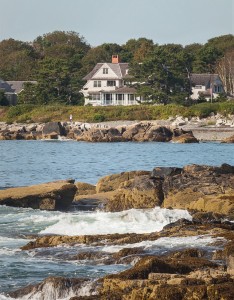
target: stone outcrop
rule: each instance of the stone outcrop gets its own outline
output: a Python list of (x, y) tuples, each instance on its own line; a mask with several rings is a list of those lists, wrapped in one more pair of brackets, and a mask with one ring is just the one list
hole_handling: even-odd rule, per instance
[(79, 141), (100, 142), (114, 142), (135, 141), (142, 142), (147, 141), (166, 142), (170, 141), (187, 143), (196, 142), (199, 140), (216, 140), (221, 141), (234, 135), (234, 115), (224, 116), (211, 114), (208, 118), (202, 119), (198, 117), (184, 118), (180, 116), (170, 117), (166, 120), (136, 121), (117, 121), (101, 123), (62, 122), (34, 123), (28, 123), (22, 124), (18, 123), (8, 124), (0, 121), (0, 140), (4, 140), (23, 139), (27, 140), (32, 139), (57, 139), (61, 136)]
[(154, 208), (155, 206), (159, 206), (163, 203), (162, 182), (159, 180), (150, 179), (148, 175), (143, 175), (141, 176), (137, 176), (133, 179), (127, 181), (121, 184), (119, 188), (113, 194), (106, 203), (105, 208), (108, 211), (120, 211), (129, 209), (134, 208), (142, 209), (149, 208)]
[(137, 176), (145, 175), (149, 175), (151, 173), (148, 171), (131, 171), (127, 172), (123, 172), (118, 174), (114, 174), (105, 176), (98, 180), (96, 187), (96, 191), (97, 193), (104, 192), (112, 191), (118, 189), (122, 183), (132, 179), (136, 177)]
[[(233, 266), (229, 259), (232, 252), (234, 240), (233, 227), (232, 223), (217, 221), (211, 222), (209, 221), (201, 223), (181, 220), (173, 224), (169, 224), (161, 232), (148, 234), (134, 234), (87, 236), (74, 237), (64, 236), (47, 236), (38, 238), (37, 241), (31, 242), (24, 249), (31, 249), (36, 247), (56, 246), (62, 243), (67, 243), (72, 245), (78, 243), (84, 243), (92, 245), (113, 245), (139, 242), (143, 240), (153, 240), (163, 236), (173, 236), (202, 235), (208, 233), (213, 236), (228, 237), (229, 241), (223, 240), (223, 256), (218, 257), (218, 262), (207, 259), (210, 255), (204, 250), (193, 248), (184, 249), (166, 253), (160, 256), (145, 253), (141, 247), (135, 248), (124, 248), (107, 259), (102, 261), (104, 264), (123, 263), (130, 263), (134, 265), (131, 268), (116, 274), (106, 276), (93, 285), (90, 290), (90, 297), (84, 298), (85, 299), (93, 299), (91, 294), (95, 294), (96, 299), (167, 299), (171, 300), (178, 299), (211, 299), (224, 299), (231, 300), (233, 296), (233, 289), (234, 277), (231, 271)], [(12, 296), (22, 296), (34, 292), (43, 291), (46, 282), (51, 284), (51, 290), (53, 290), (55, 295), (63, 288), (68, 292), (67, 288), (72, 289), (75, 295), (73, 299), (83, 299), (79, 294), (79, 290), (74, 287), (80, 287), (78, 281), (71, 279), (70, 285), (66, 278), (49, 278), (38, 285), (24, 288), (10, 294)], [(76, 254), (72, 259), (79, 260), (94, 260), (98, 263), (102, 257), (102, 254), (97, 252), (85, 252)], [(215, 246), (214, 243), (211, 252)]]
[(223, 140), (222, 139), (222, 143), (234, 143), (234, 135), (232, 136), (227, 138)]
[(208, 212), (213, 212), (227, 215), (232, 218), (234, 217), (234, 167), (226, 164), (224, 164), (220, 167), (192, 165), (186, 166), (182, 169), (180, 174), (169, 176), (166, 177), (163, 183), (163, 188), (164, 198), (163, 207), (169, 208), (167, 207), (186, 209)]
[(191, 133), (187, 133), (183, 134), (179, 136), (175, 136), (172, 138), (172, 142), (177, 143), (199, 143), (198, 139), (194, 137), (195, 136)]
[(36, 185), (25, 187), (12, 188), (0, 191), (0, 205), (5, 205), (19, 207), (28, 207), (36, 209), (49, 210), (60, 210), (67, 209), (71, 204), (74, 198), (77, 188), (74, 184), (74, 180), (62, 180), (58, 181), (52, 182)]
[(45, 124), (42, 131), (42, 135), (44, 139), (58, 139), (58, 136), (66, 136), (67, 133), (64, 126), (59, 122), (49, 122)]
[(171, 130), (169, 128), (161, 126), (155, 125), (149, 122), (141, 122), (136, 124), (128, 126), (122, 135), (123, 139), (123, 140), (130, 141), (137, 141), (141, 142), (148, 141), (167, 142), (171, 140), (173, 134)]
[[(74, 294), (83, 296), (82, 289), (87, 282), (88, 284), (88, 279), (73, 278), (53, 277), (49, 277), (40, 283), (35, 285), (30, 285), (10, 293), (9, 294), (10, 297), (18, 299), (18, 298), (22, 298), (29, 294), (31, 299), (48, 299), (52, 300), (63, 299), (67, 299), (70, 295)], [(90, 293), (92, 290), (90, 287)]]
[(94, 190), (76, 196), (76, 204), (86, 206), (90, 206), (93, 210), (98, 208), (108, 211), (119, 211), (134, 208), (151, 208), (157, 206), (161, 206), (167, 208), (172, 208), (187, 209), (191, 211), (197, 211), (225, 215), (234, 218), (234, 167), (223, 163), (222, 167), (216, 167), (201, 165), (188, 165), (183, 168), (167, 167), (155, 167), (151, 173), (147, 171), (134, 171), (106, 176), (99, 180), (96, 187), (96, 194)]
[(95, 194), (96, 192), (96, 186), (88, 183), (82, 182), (76, 182), (75, 184), (77, 188), (77, 192), (76, 195), (88, 195)]

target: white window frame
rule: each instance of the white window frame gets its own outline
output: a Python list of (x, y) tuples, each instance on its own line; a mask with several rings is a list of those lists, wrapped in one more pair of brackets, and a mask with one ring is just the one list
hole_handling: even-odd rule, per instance
[(103, 68), (103, 74), (108, 74), (108, 68)]
[(99, 80), (94, 80), (93, 86), (96, 87), (101, 87), (101, 81)]

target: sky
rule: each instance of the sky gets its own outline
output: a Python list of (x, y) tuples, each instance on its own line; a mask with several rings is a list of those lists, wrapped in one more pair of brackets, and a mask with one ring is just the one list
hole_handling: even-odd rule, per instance
[(0, 40), (11, 38), (18, 40), (31, 42), (38, 36), (57, 30), (66, 31), (74, 31), (80, 34), (92, 46), (97, 46), (106, 43), (115, 43), (122, 45), (132, 38), (136, 39), (142, 37), (150, 39), (159, 44), (175, 43), (185, 45), (196, 43), (205, 44), (208, 39), (222, 35), (229, 34), (234, 34), (234, 0), (118, 0), (114, 1), (106, 0), (0, 0)]

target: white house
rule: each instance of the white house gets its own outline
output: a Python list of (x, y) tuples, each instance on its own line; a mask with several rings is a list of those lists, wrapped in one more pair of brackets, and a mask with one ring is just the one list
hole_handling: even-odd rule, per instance
[(191, 82), (192, 86), (192, 93), (191, 97), (194, 101), (195, 100), (199, 98), (199, 96), (203, 96), (208, 100), (217, 98), (219, 94), (224, 92), (223, 85), (223, 84), (218, 74), (200, 74), (192, 73), (190, 77)]
[[(131, 77), (128, 73), (129, 69), (129, 63), (120, 63), (118, 55), (112, 55), (112, 63), (98, 63), (90, 73), (83, 78), (87, 83), (85, 84), (80, 92), (85, 96), (85, 105), (90, 104), (94, 106), (121, 105), (136, 105), (144, 100), (136, 96), (136, 89), (127, 85), (127, 83)], [(224, 92), (223, 85), (221, 80), (218, 74), (200, 74), (192, 73), (190, 76), (190, 81), (192, 89), (192, 93), (191, 97), (194, 101), (203, 95), (208, 100), (217, 98), (218, 94)]]
[(132, 87), (128, 87), (126, 84), (130, 78), (128, 73), (129, 67), (128, 63), (120, 63), (118, 55), (112, 55), (112, 63), (98, 63), (90, 73), (82, 79), (87, 80), (87, 83), (83, 87), (81, 91), (85, 98), (85, 105), (90, 104), (94, 106), (119, 105), (132, 105), (139, 104), (140, 98), (135, 96), (136, 90)]

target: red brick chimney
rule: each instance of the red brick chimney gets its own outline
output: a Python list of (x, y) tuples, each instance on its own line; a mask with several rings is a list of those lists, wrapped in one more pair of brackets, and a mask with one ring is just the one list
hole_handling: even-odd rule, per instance
[(112, 55), (112, 63), (115, 64), (120, 63), (120, 59), (118, 55)]

